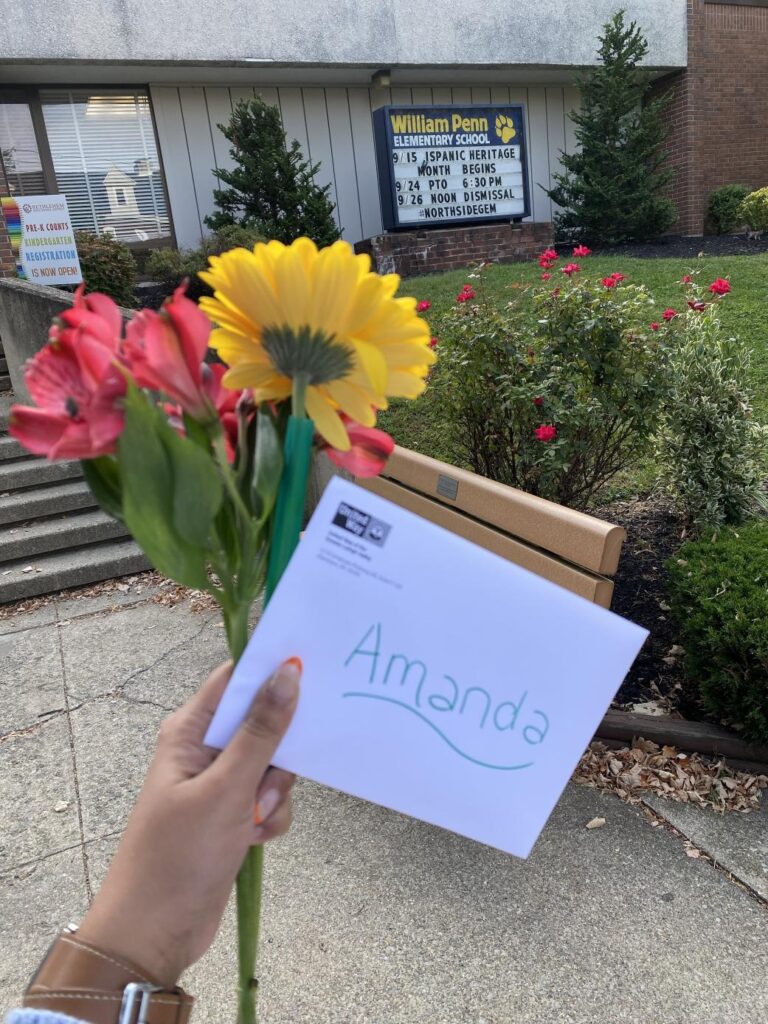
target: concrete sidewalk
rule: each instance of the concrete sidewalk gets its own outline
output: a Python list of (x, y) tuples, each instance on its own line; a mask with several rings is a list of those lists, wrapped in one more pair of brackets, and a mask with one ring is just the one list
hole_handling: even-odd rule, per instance
[[(304, 782), (298, 787), (295, 825), (289, 837), (269, 847), (262, 955), (262, 1024), (684, 1024), (757, 1024), (768, 1019), (768, 911), (754, 891), (768, 895), (765, 813), (727, 818), (657, 800), (653, 806), (684, 834), (652, 826), (639, 810), (583, 787), (570, 785), (528, 862), (522, 862), (429, 826)], [(204, 673), (226, 657), (225, 640), (216, 613), (153, 604), (153, 590), (81, 598), (62, 597), (34, 612), (0, 622), (0, 723), (0, 861), (0, 1012), (12, 1006), (57, 928), (81, 916), (109, 863), (148, 762), (160, 720), (195, 690)], [(191, 971), (185, 983), (198, 997), (197, 1024), (233, 1023), (234, 926), (230, 913), (212, 951)], [(728, 869), (685, 856), (686, 834)], [(607, 818), (606, 827), (587, 831), (586, 823), (597, 815)]]

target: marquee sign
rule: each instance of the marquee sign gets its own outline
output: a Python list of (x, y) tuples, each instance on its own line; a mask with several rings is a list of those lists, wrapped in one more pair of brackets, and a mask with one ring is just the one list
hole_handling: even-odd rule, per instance
[(526, 158), (523, 107), (518, 105), (488, 106), (388, 106), (375, 110), (373, 117), (384, 228), (442, 227), (453, 224), (519, 219), (531, 214)]

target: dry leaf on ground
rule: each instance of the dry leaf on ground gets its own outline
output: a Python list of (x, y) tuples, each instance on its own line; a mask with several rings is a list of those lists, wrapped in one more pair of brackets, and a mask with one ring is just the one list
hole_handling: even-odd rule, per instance
[(718, 811), (752, 811), (760, 806), (761, 791), (768, 786), (768, 776), (733, 770), (723, 761), (706, 761), (700, 755), (683, 753), (668, 744), (662, 747), (648, 740), (636, 739), (631, 747), (615, 750), (598, 741), (593, 742), (583, 755), (574, 774), (574, 781), (601, 790), (610, 790), (626, 802), (637, 803), (650, 792), (680, 802), (710, 807)]

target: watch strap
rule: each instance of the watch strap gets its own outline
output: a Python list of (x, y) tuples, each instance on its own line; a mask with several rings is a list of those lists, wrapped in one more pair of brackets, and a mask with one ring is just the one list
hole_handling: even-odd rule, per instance
[(73, 933), (65, 931), (57, 937), (34, 976), (25, 994), (23, 1006), (61, 1013), (92, 1024), (188, 1024), (194, 1000), (180, 988), (164, 989), (150, 976), (131, 963), (104, 952), (81, 940)]

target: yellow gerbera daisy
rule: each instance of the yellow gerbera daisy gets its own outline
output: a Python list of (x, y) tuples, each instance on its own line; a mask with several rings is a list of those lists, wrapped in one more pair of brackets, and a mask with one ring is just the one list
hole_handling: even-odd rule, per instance
[(423, 391), (429, 366), (435, 361), (427, 323), (417, 315), (415, 298), (394, 298), (400, 278), (393, 274), (380, 276), (372, 272), (368, 255), (356, 255), (349, 243), (338, 241), (320, 251), (309, 238), (300, 238), (287, 246), (279, 242), (257, 243), (252, 252), (241, 247), (210, 258), (210, 268), (199, 275), (214, 291), (214, 296), (201, 298), (199, 305), (216, 325), (209, 343), (230, 367), (222, 381), (231, 388), (253, 387), (257, 401), (285, 399), (298, 389), (305, 394), (306, 410), (322, 436), (333, 448), (348, 450), (349, 440), (340, 412), (368, 427), (375, 424), (375, 410), (387, 407), (387, 397), (416, 397)]

